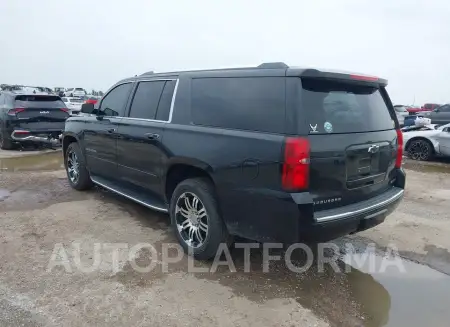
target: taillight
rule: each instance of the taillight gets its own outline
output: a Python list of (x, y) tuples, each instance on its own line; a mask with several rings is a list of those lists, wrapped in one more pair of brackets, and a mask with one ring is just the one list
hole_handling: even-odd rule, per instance
[(397, 134), (397, 153), (395, 165), (396, 168), (401, 168), (402, 161), (403, 155), (403, 135), (401, 130), (399, 129), (396, 130)]
[(310, 145), (308, 139), (304, 138), (298, 138), (288, 137), (285, 142), (284, 159), (282, 170), (282, 185), (284, 189), (294, 191), (308, 188), (309, 184), (309, 174), (310, 152)]
[(15, 109), (11, 109), (6, 113), (11, 116), (16, 116), (16, 114), (21, 112), (25, 111), (25, 108), (13, 108)]
[(66, 108), (60, 108), (60, 110), (64, 112), (69, 113), (69, 110)]

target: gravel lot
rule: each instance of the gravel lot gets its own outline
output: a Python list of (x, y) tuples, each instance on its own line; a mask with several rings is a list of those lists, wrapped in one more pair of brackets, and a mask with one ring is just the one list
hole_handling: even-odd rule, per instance
[[(318, 273), (316, 265), (304, 273), (292, 273), (282, 261), (272, 262), (268, 274), (262, 271), (262, 250), (252, 250), (251, 273), (244, 273), (244, 253), (236, 248), (231, 253), (237, 272), (231, 272), (223, 266), (214, 273), (188, 273), (190, 263), (184, 256), (180, 262), (169, 265), (166, 273), (161, 257), (165, 244), (174, 242), (166, 216), (149, 210), (101, 189), (79, 193), (69, 188), (65, 176), (55, 156), (49, 155), (39, 163), (23, 165), (18, 170), (3, 160), (0, 179), (0, 326), (350, 326), (447, 326), (450, 315), (447, 307), (450, 291), (450, 179), (446, 169), (408, 165), (406, 198), (397, 211), (383, 224), (371, 230), (335, 241), (344, 253), (343, 244), (350, 241), (361, 252), (373, 241), (378, 245), (375, 257), (378, 263), (385, 248), (394, 243), (402, 257), (413, 261), (404, 261), (406, 274), (388, 270), (384, 273), (368, 273), (362, 266), (347, 273), (336, 273), (330, 269)], [(115, 243), (125, 244), (130, 247), (140, 243), (151, 243), (159, 254), (155, 269), (148, 272), (138, 272), (133, 264), (144, 267), (150, 263), (150, 253), (144, 249), (137, 251), (130, 258), (130, 251), (120, 250), (114, 262), (114, 249), (105, 245)], [(67, 254), (67, 263), (51, 267), (55, 254)], [(96, 262), (95, 243), (101, 246), (99, 267), (90, 271), (86, 270)], [(196, 267), (211, 268), (211, 263), (196, 263)], [(34, 169), (52, 169), (52, 171), (28, 171)], [(80, 245), (79, 257), (75, 250)], [(341, 260), (338, 266), (345, 267)]]

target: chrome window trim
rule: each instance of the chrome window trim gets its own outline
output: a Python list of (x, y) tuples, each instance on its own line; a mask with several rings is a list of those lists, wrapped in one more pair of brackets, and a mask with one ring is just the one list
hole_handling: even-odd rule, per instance
[(103, 116), (106, 117), (122, 118), (121, 119), (144, 121), (163, 123), (171, 123), (173, 115), (173, 111), (177, 94), (179, 82), (179, 78), (175, 79), (165, 78), (167, 79), (152, 79), (136, 80), (132, 80), (116, 84), (108, 90), (102, 98), (102, 100), (99, 105), (99, 110), (100, 110), (103, 100), (110, 92), (119, 86), (126, 84), (133, 83), (157, 81), (176, 81), (172, 97), (171, 104), (169, 112), (169, 120), (157, 120), (151, 119), (137, 118), (122, 116)]
[(176, 82), (173, 93), (170, 107), (169, 112), (169, 116), (168, 120), (164, 120), (148, 119), (143, 118), (125, 117), (120, 117), (127, 120), (145, 121), (150, 122), (167, 123), (171, 123), (172, 119), (174, 106), (177, 92), (178, 89), (179, 79), (152, 79), (150, 80), (140, 80), (136, 81), (137, 83), (142, 82), (163, 81), (176, 81)]

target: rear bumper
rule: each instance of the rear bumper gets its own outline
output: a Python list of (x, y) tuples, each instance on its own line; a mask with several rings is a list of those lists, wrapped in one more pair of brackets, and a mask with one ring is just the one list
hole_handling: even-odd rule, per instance
[(403, 198), (404, 192), (403, 188), (394, 187), (380, 195), (365, 201), (331, 210), (326, 210), (315, 213), (312, 224), (306, 224), (300, 227), (300, 239), (310, 241), (328, 241), (339, 237), (358, 232), (371, 228), (383, 222), (389, 214), (395, 210)]
[(326, 242), (350, 234), (368, 229), (382, 223), (397, 207), (403, 198), (405, 183), (405, 172), (398, 168), (396, 182), (390, 188), (381, 194), (367, 200), (329, 210), (315, 211), (312, 197), (309, 192), (299, 193), (286, 193), (263, 190), (234, 190), (225, 194), (219, 191), (223, 217), (230, 233), (236, 235), (262, 242), (279, 242), (286, 243), (309, 242)]
[(57, 146), (61, 144), (62, 131), (42, 131), (36, 132), (25, 130), (13, 130), (11, 134), (11, 138), (14, 142), (25, 143), (32, 143), (45, 144), (50, 145)]

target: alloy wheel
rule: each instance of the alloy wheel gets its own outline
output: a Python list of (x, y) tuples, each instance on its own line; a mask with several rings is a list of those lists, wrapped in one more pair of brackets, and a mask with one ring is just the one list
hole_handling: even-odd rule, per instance
[(80, 172), (79, 169), (79, 163), (78, 158), (76, 154), (73, 150), (69, 150), (68, 154), (67, 155), (67, 171), (70, 179), (73, 184), (77, 184), (79, 177)]
[(415, 160), (426, 160), (429, 158), (430, 152), (430, 147), (428, 143), (423, 141), (416, 141), (411, 144), (411, 145), (408, 150), (408, 153), (411, 158)]
[(186, 192), (181, 194), (176, 203), (175, 214), (175, 219), (178, 233), (187, 245), (194, 248), (197, 248), (203, 245), (207, 239), (208, 235), (208, 215), (205, 207), (199, 198), (194, 194), (190, 192)]

